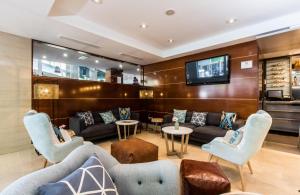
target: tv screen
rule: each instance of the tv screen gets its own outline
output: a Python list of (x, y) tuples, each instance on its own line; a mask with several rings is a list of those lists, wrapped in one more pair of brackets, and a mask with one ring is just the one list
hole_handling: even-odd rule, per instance
[(224, 56), (219, 56), (200, 60), (187, 62), (186, 65), (186, 84), (189, 85), (211, 84), (218, 83), (229, 83), (230, 79), (230, 78), (229, 55), (222, 55)]

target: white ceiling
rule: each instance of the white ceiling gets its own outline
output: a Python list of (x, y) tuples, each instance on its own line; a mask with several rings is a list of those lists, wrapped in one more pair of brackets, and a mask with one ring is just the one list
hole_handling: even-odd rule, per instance
[[(300, 0), (242, 0), (228, 0), (224, 1), (216, 0), (128, 0), (103, 0), (103, 4), (96, 4), (89, 0), (2, 0), (0, 4), (0, 31), (7, 32), (39, 40), (53, 43), (109, 57), (140, 64), (147, 64), (228, 45), (256, 39), (256, 35), (278, 29), (288, 27), (295, 29), (300, 27)], [(99, 46), (101, 48), (95, 48), (71, 41), (59, 39), (59, 35)], [(172, 16), (165, 16), (166, 9), (174, 9), (177, 13)], [(236, 18), (237, 22), (231, 25), (225, 22), (230, 18)], [(123, 53), (141, 58), (141, 60), (119, 55)], [(144, 22), (150, 26), (146, 29), (142, 29), (138, 26)], [(167, 40), (171, 38), (175, 40), (171, 45)]]

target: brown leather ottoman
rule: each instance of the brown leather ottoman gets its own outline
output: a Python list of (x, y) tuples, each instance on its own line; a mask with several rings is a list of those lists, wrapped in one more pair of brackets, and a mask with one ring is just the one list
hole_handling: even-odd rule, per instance
[(216, 195), (231, 191), (231, 185), (228, 179), (221, 169), (217, 163), (213, 163), (197, 161), (193, 160), (182, 160), (181, 164), (180, 171), (182, 182), (182, 195)]
[(158, 146), (157, 146), (153, 144), (137, 138), (132, 138), (130, 139), (116, 142), (111, 145), (111, 155), (115, 157), (119, 162), (124, 164), (133, 163), (140, 163), (154, 161), (158, 160)]

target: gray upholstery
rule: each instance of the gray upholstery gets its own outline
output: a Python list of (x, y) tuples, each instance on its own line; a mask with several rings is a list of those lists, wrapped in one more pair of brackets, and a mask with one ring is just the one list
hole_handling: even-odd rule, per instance
[(119, 164), (115, 158), (114, 158), (103, 149), (98, 146), (90, 144), (91, 145), (84, 145), (79, 147), (69, 154), (62, 162), (38, 171), (32, 173), (17, 180), (2, 191), (1, 195), (32, 195), (36, 194), (38, 187), (42, 185), (60, 180), (81, 166), (92, 154), (96, 153), (99, 157), (104, 166), (109, 173), (115, 183), (120, 195), (180, 195), (179, 172), (177, 166), (169, 161), (156, 161), (148, 163), (134, 164)]

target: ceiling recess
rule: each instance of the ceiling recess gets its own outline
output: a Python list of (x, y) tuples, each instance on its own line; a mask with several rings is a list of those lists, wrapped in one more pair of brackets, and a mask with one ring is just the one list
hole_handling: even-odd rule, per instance
[(143, 59), (138, 57), (127, 54), (123, 53), (120, 53), (120, 55), (126, 57), (131, 58), (136, 60), (143, 61)]
[(99, 46), (91, 43), (89, 43), (82, 41), (67, 37), (63, 36), (59, 36), (60, 39), (69, 41), (75, 43), (90, 47), (98, 49), (102, 47)]

